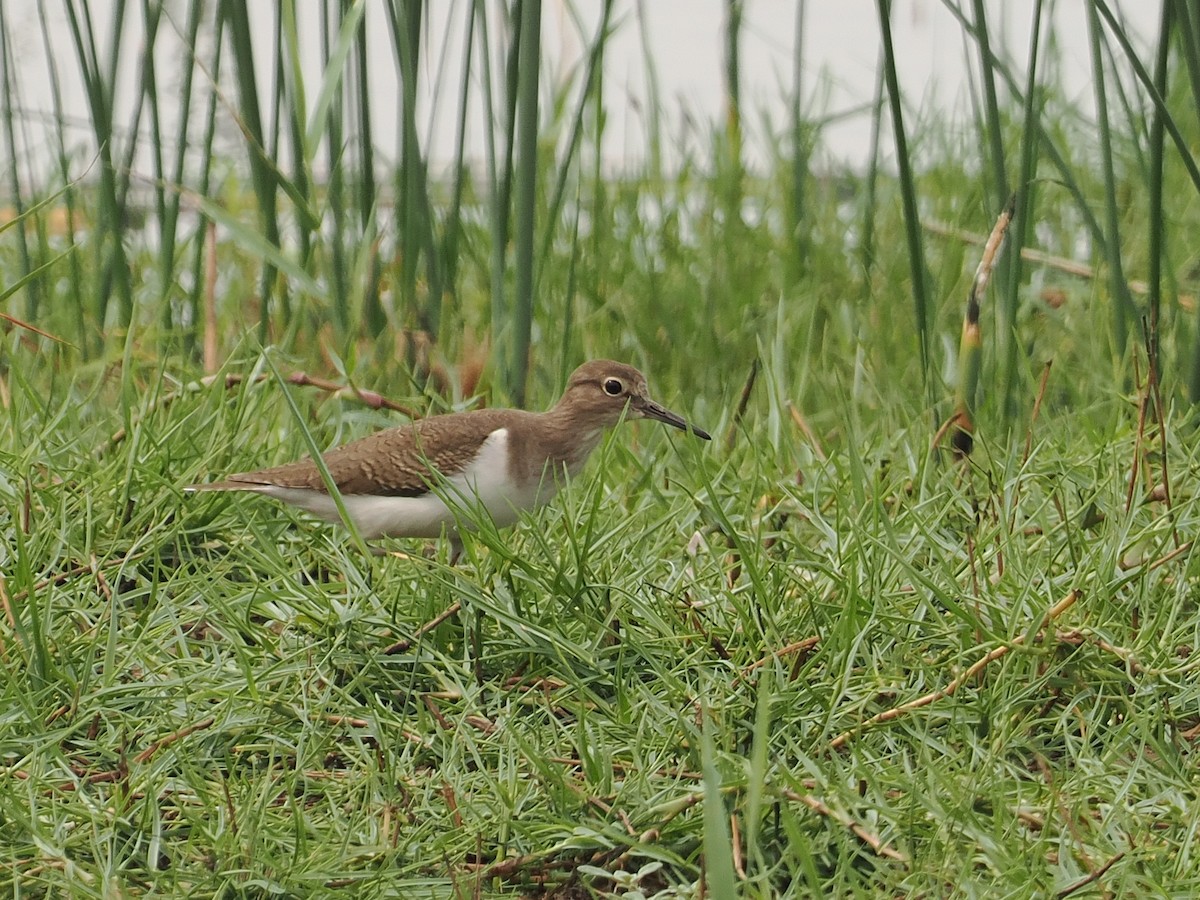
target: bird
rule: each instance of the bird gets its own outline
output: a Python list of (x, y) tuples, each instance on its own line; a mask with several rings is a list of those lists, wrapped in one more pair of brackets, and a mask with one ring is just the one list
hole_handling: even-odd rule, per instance
[[(513, 525), (524, 510), (538, 509), (554, 497), (565, 476), (576, 478), (606, 431), (624, 419), (653, 419), (707, 441), (712, 436), (651, 399), (644, 375), (633, 366), (602, 358), (584, 363), (573, 372), (560, 399), (550, 410), (539, 413), (515, 409), (484, 409), (436, 415), (374, 433), (328, 451), (321, 458), (342, 499), (347, 517), (366, 541), (382, 538), (449, 538), (452, 565), (462, 553), (462, 529), (471, 527), (463, 509), (482, 506), (498, 528)], [(342, 524), (342, 517), (317, 464), (310, 458), (270, 468), (230, 475), (223, 480), (185, 486), (187, 492), (247, 492), (266, 496), (299, 508), (325, 521)]]

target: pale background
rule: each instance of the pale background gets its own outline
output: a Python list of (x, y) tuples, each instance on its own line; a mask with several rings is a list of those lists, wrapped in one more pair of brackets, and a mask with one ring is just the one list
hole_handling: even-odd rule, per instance
[[(830, 118), (814, 166), (864, 163), (871, 124), (865, 109), (873, 94), (879, 56), (879, 21), (873, 0), (819, 0), (807, 4), (802, 75), (806, 114)], [(667, 160), (678, 159), (681, 139), (702, 152), (710, 125), (723, 121), (723, 3), (718, 0), (641, 0), (645, 37), (656, 65), (664, 114)], [(913, 123), (938, 111), (965, 123), (971, 63), (957, 22), (941, 0), (895, 0), (893, 22), (900, 80)], [(797, 3), (793, 0), (746, 0), (741, 48), (742, 86), (747, 158), (751, 166), (762, 157), (765, 121), (778, 131), (786, 130), (793, 79)], [(647, 94), (637, 0), (617, 0), (605, 78), (609, 121), (602, 149), (605, 167), (614, 172), (638, 166), (645, 153), (644, 113)], [(454, 142), (454, 115), (467, 1), (433, 3), (423, 50), (423, 86), (440, 83), (444, 96), (436, 101), (427, 93), (421, 97), (422, 143), (435, 171), (452, 157)], [(23, 181), (39, 180), (52, 159), (46, 123), (52, 113), (45, 47), (35, 4), (21, 2), (6, 10), (16, 32), (13, 51), (27, 151), (18, 162)], [(1058, 91), (1087, 115), (1092, 107), (1084, 0), (1052, 2), (1056, 41), (1055, 57), (1042, 68), (1056, 80)], [(396, 75), (382, 1), (367, 0), (376, 138), (382, 165), (394, 158), (397, 128)], [(584, 44), (567, 10), (574, 8), (585, 21), (590, 42), (601, 4), (584, 0), (569, 7), (559, 0), (547, 0), (543, 11), (544, 72), (561, 83), (577, 62)], [(78, 123), (79, 158), (95, 153), (86, 144), (90, 130), (74, 52), (62, 7), (55, 3), (45, 11), (52, 24), (50, 53), (57, 60), (68, 121)], [(990, 2), (992, 39), (1001, 53), (1024, 70), (1034, 0)], [(171, 3), (159, 37), (160, 99), (176, 88), (179, 55), (188, 52), (179, 37), (185, 6)], [(319, 43), (315, 4), (298, 3), (308, 102), (314, 102), (320, 82)], [(118, 124), (130, 120), (136, 71), (137, 4), (130, 4), (132, 29), (124, 36), (116, 117)], [(1116, 2), (1115, 7), (1145, 53), (1156, 31), (1160, 2)], [(482, 113), (477, 104), (469, 128), (468, 157), (477, 162), (485, 149)], [(252, 2), (256, 34), (271, 39), (274, 3)], [(91, 0), (92, 18), (107, 32), (113, 0)], [(229, 155), (240, 160), (244, 153), (232, 131), (226, 131)], [(441, 57), (445, 56), (444, 77), (436, 78)], [(500, 5), (492, 20), (498, 26)]]

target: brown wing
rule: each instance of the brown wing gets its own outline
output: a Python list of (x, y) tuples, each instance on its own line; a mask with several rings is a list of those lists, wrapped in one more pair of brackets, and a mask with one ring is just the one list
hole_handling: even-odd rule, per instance
[[(505, 426), (512, 410), (478, 410), (464, 413), (431, 417), (411, 424), (378, 432), (327, 452), (323, 458), (333, 480), (343, 494), (372, 494), (384, 496), (416, 496), (429, 492), (430, 467), (443, 475), (453, 474), (468, 464), (483, 441), (494, 431)], [(229, 476), (228, 482), (302, 488), (323, 492), (327, 489), (319, 471), (311, 458), (272, 468)]]

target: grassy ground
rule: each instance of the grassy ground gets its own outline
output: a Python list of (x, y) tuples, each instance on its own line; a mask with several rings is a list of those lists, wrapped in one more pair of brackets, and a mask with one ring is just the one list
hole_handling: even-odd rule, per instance
[[(654, 381), (660, 398), (721, 436), (709, 446), (647, 423), (622, 426), (555, 506), (503, 534), (484, 528), (456, 570), (415, 542), (384, 558), (363, 558), (341, 534), (253, 498), (185, 497), (181, 484), (302, 454), (302, 422), (322, 445), (396, 420), (393, 416), (268, 381), (174, 388), (174, 371), (130, 361), (118, 372), (8, 369), (3, 451), (5, 531), (0, 727), (0, 839), (7, 887), (20, 895), (305, 894), (346, 886), (362, 896), (583, 895), (588, 891), (697, 896), (702, 878), (716, 896), (725, 877), (757, 896), (925, 895), (1180, 894), (1200, 887), (1193, 748), (1200, 707), (1190, 654), (1197, 644), (1192, 538), (1200, 511), (1190, 489), (1195, 444), (1168, 435), (1174, 505), (1148, 500), (1144, 472), (1126, 503), (1132, 460), (1161, 471), (1154, 428), (1139, 437), (1137, 406), (1122, 396), (1041, 414), (1026, 457), (1021, 434), (1002, 447), (985, 440), (969, 467), (929, 453), (929, 414), (884, 381), (871, 381), (880, 408), (832, 392), (811, 441), (781, 411), (791, 383), (768, 364), (741, 423), (732, 420), (740, 383), (705, 398), (687, 390), (687, 360)], [(421, 627), (458, 603), (462, 609), (424, 632)], [(301, 419), (280, 399), (294, 390)]]
[[(849, 173), (809, 179), (798, 211), (782, 148), (765, 175), (720, 172), (720, 157), (689, 159), (677, 175), (591, 181), (573, 174), (563, 206), (547, 211), (552, 165), (537, 179), (537, 223), (565, 222), (538, 244), (529, 406), (553, 403), (570, 368), (587, 357), (616, 357), (646, 369), (655, 397), (717, 436), (709, 445), (647, 422), (623, 425), (553, 506), (500, 534), (484, 522), (455, 569), (440, 546), (395, 542), (386, 557), (366, 557), (340, 532), (256, 498), (183, 495), (191, 482), (284, 461), (403, 420), (353, 395), (285, 381), (290, 372), (373, 390), (418, 413), (466, 403), (504, 381), (493, 367), (473, 386), (512, 266), (492, 249), (489, 211), (468, 195), (453, 241), (454, 280), (443, 301), (403, 258), (398, 220), (378, 208), (380, 241), (325, 234), (326, 187), (313, 188), (312, 252), (264, 248), (253, 206), (229, 183), (208, 193), (214, 240), (183, 228), (177, 255), (159, 253), (154, 230), (107, 232), (82, 215), (72, 237), (41, 230), (39, 258), (78, 245), (13, 311), (72, 345), (10, 328), (0, 355), (0, 884), (20, 896), (656, 896), (1190, 896), (1200, 892), (1194, 745), (1200, 731), (1197, 661), (1195, 422), (1184, 391), (1194, 351), (1193, 185), (1168, 167), (1166, 230), (1148, 229), (1132, 199), (1111, 229), (1131, 278), (1144, 278), (1155, 234), (1166, 276), (1156, 347), (1163, 404), (1152, 404), (1139, 322), (1119, 346), (1109, 284), (1034, 260), (1018, 273), (1010, 371), (998, 288), (985, 298), (977, 448), (968, 463), (931, 444), (950, 411), (963, 302), (979, 250), (961, 238), (992, 227), (972, 136), (921, 123), (920, 209), (933, 312), (918, 336), (898, 186)], [(1101, 258), (1062, 178), (1042, 160), (1028, 244), (1049, 254)], [(351, 294), (376, 273), (388, 327), (369, 339), (331, 285), (340, 271)], [(1093, 172), (1089, 133), (1055, 135), (1084, 199), (1100, 208), (1106, 176)], [(431, 356), (448, 381), (426, 380), (411, 338), (422, 322), (404, 291), (443, 315)], [(121, 253), (129, 259), (128, 304), (105, 306)], [(6, 285), (25, 269), (5, 231), (0, 266)], [(81, 211), (104, 205), (85, 181), (70, 195)], [(1121, 198), (1142, 197), (1137, 173), (1121, 183)], [(1137, 134), (1117, 148), (1137, 159)], [(206, 381), (205, 357), (225, 367)]]

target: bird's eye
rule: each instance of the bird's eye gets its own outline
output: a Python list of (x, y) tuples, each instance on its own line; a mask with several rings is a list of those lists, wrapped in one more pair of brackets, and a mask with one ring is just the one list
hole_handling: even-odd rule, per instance
[(602, 384), (602, 388), (607, 395), (614, 397), (619, 396), (624, 390), (624, 386), (621, 380), (614, 377), (609, 377), (604, 380)]

